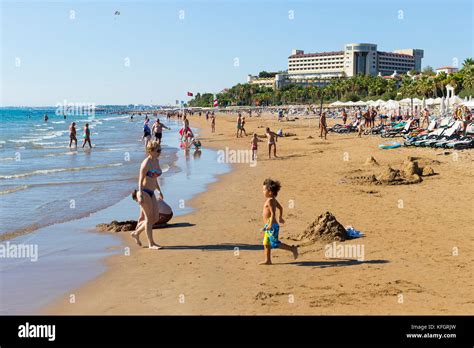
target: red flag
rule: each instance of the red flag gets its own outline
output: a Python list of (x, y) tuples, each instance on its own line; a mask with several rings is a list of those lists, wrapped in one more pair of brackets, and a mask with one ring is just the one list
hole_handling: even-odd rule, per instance
[(187, 92), (187, 96), (191, 96), (192, 98), (193, 94), (192, 92), (191, 92)]
[(218, 99), (216, 99), (218, 98), (214, 99), (213, 104), (214, 107), (218, 107)]

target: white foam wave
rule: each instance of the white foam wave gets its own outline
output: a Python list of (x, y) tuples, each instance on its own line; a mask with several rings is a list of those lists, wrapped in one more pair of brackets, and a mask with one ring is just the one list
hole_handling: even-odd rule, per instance
[(115, 167), (123, 165), (122, 163), (116, 163), (112, 164), (108, 164), (95, 166), (88, 166), (72, 168), (60, 168), (40, 170), (36, 170), (31, 172), (17, 174), (0, 176), (0, 179), (13, 179), (26, 177), (36, 175), (44, 175), (62, 172), (76, 171), (89, 170), (98, 169), (102, 168)]

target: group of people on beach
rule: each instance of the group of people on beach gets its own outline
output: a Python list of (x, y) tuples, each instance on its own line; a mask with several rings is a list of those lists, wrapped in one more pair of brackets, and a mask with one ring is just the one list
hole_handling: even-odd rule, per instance
[[(148, 241), (148, 248), (152, 250), (158, 250), (163, 248), (153, 239), (153, 225), (169, 221), (172, 215), (164, 214), (159, 204), (163, 202), (164, 196), (158, 181), (163, 172), (160, 167), (159, 158), (161, 154), (161, 137), (155, 136), (155, 139), (150, 139), (146, 144), (146, 157), (140, 165), (138, 184), (138, 189), (133, 192), (132, 197), (137, 201), (140, 206), (140, 217), (137, 223), (137, 228), (130, 234), (136, 243), (141, 246), (140, 234), (145, 231)], [(266, 179), (263, 184), (263, 193), (265, 200), (262, 213), (264, 224), (263, 231), (263, 243), (265, 258), (260, 264), (267, 265), (272, 264), (271, 257), (271, 250), (278, 248), (292, 252), (295, 259), (298, 257), (298, 248), (281, 242), (279, 238), (280, 223), (284, 223), (283, 214), (283, 208), (276, 198), (280, 190), (281, 186), (279, 182), (271, 179)], [(186, 141), (190, 139), (195, 139), (189, 126), (189, 121), (186, 115), (182, 116), (183, 122), (183, 127), (180, 131), (180, 141)], [(273, 147), (273, 155), (276, 157), (276, 142), (278, 137), (278, 133), (272, 132), (267, 126), (266, 131), (269, 148), (269, 158)], [(259, 140), (255, 132), (251, 142), (254, 159), (255, 158)], [(210, 115), (209, 119), (215, 124), (215, 115)], [(165, 125), (154, 128), (168, 128)], [(156, 190), (160, 193), (158, 195), (154, 194)], [(277, 218), (277, 209), (280, 215)], [(240, 125), (242, 130), (242, 119)]]

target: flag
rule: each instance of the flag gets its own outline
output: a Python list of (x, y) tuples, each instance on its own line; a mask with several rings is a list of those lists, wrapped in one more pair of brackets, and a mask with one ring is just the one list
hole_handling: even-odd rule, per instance
[(193, 94), (192, 92), (191, 92), (187, 92), (187, 96), (191, 96), (192, 98)]
[(214, 97), (213, 104), (214, 107), (218, 107), (218, 101), (217, 97)]

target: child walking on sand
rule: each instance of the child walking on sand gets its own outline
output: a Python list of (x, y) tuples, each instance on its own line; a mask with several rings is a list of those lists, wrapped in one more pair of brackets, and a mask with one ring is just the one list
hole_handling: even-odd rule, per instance
[(261, 140), (259, 140), (256, 133), (254, 133), (251, 141), (252, 159), (252, 161), (255, 161), (256, 157), (257, 158), (258, 142), (261, 142)]
[(290, 246), (279, 241), (279, 225), (276, 219), (276, 209), (279, 209), (279, 222), (284, 224), (283, 213), (283, 208), (277, 200), (276, 198), (281, 187), (280, 183), (271, 179), (266, 179), (263, 184), (263, 194), (266, 199), (263, 208), (263, 218), (265, 225), (263, 229), (264, 233), (264, 237), (263, 241), (265, 256), (265, 261), (258, 264), (265, 265), (271, 265), (271, 249), (279, 248), (290, 251), (291, 251), (295, 260), (298, 256), (298, 250), (296, 246)]

